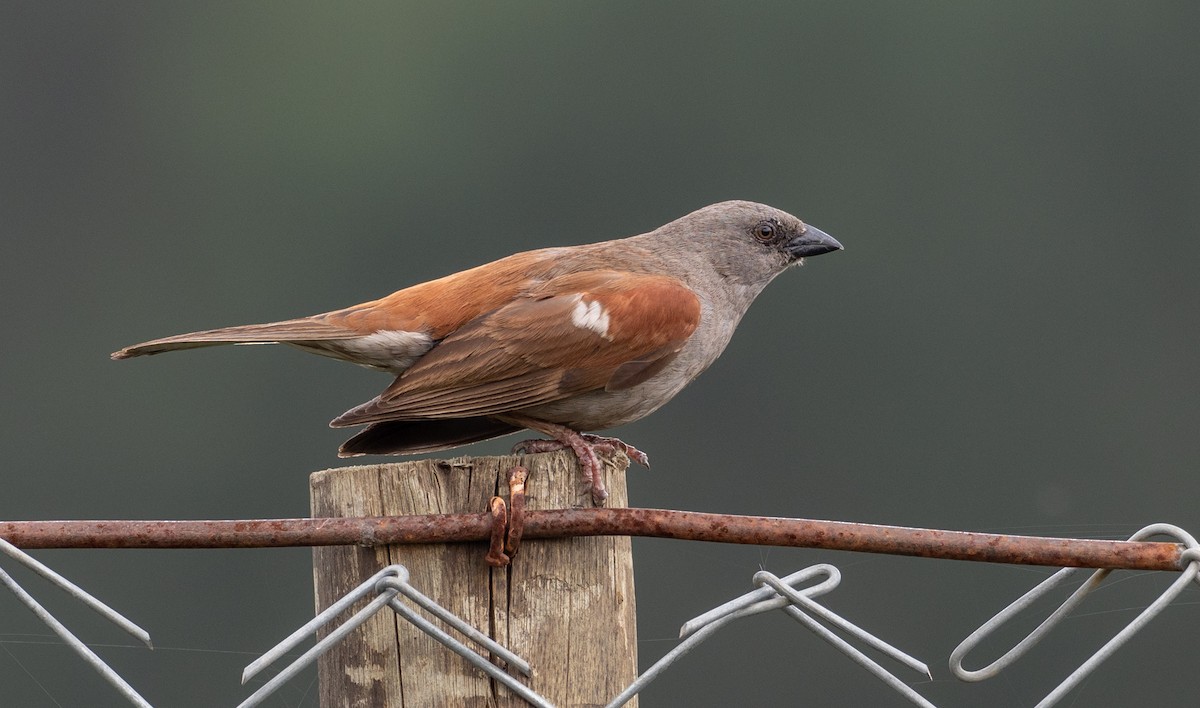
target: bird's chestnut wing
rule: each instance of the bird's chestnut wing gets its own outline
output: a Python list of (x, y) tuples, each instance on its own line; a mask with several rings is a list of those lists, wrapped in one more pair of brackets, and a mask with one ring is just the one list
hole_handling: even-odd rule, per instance
[(608, 271), (590, 271), (556, 277), (502, 307), (474, 319), (439, 342), (378, 397), (340, 416), (332, 424), (339, 427), (379, 421), (478, 416), (512, 411), (603, 388), (611, 390), (633, 386), (656, 374), (674, 358), (700, 323), (700, 299), (680, 281), (666, 276)]

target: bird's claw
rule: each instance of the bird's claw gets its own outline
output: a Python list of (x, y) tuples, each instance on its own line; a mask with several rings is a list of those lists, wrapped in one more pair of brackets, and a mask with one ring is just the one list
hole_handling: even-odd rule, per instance
[(649, 470), (650, 466), (647, 454), (635, 447), (617, 438), (600, 436), (593, 434), (581, 434), (585, 441), (599, 449), (607, 451), (619, 451), (624, 454), (631, 460)]
[(602, 465), (597, 454), (597, 446), (604, 450), (604, 446), (594, 445), (579, 436), (577, 440), (567, 442), (551, 439), (532, 439), (519, 442), (512, 449), (513, 454), (533, 454), (557, 451), (570, 448), (579, 462), (582, 478), (589, 486), (593, 500), (598, 506), (603, 504), (608, 496), (602, 477)]
[(597, 505), (602, 505), (608, 496), (603, 480), (601, 461), (597, 453), (612, 455), (619, 452), (646, 468), (649, 468), (648, 456), (637, 448), (613, 437), (607, 437), (590, 434), (578, 434), (566, 440), (548, 439), (532, 439), (519, 442), (512, 449), (513, 454), (532, 454), (557, 451), (568, 448), (574, 452), (579, 462), (583, 478), (589, 485), (593, 499)]

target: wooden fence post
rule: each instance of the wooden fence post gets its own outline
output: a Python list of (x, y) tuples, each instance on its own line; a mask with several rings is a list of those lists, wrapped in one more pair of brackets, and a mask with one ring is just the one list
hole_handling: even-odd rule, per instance
[[(323, 609), (387, 564), (401, 563), (411, 571), (411, 585), (528, 661), (535, 671), (527, 685), (560, 708), (604, 705), (637, 677), (636, 638), (632, 556), (628, 536), (525, 540), (508, 568), (492, 568), (485, 563), (486, 543), (472, 543), (363, 547), (320, 547), (313, 549), (317, 610)], [(535, 455), (427, 460), (329, 469), (311, 474), (312, 514), (316, 516), (366, 516), (482, 512), (498, 489), (507, 500), (506, 470), (519, 463), (529, 470), (527, 509), (567, 508), (592, 504), (572, 454), (560, 452)], [(525, 702), (386, 608), (324, 656), (319, 663), (321, 708), (424, 708), (432, 706), (527, 706)], [(627, 506), (625, 469), (606, 464), (605, 477), (611, 506)]]

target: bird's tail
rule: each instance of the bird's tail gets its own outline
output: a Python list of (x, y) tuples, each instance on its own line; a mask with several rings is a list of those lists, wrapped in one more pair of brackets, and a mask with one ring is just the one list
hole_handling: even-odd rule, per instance
[(262, 324), (245, 325), (187, 333), (149, 341), (127, 347), (111, 354), (111, 358), (116, 360), (176, 350), (230, 344), (252, 344), (316, 342), (351, 338), (361, 336), (359, 332), (326, 322), (314, 317)]

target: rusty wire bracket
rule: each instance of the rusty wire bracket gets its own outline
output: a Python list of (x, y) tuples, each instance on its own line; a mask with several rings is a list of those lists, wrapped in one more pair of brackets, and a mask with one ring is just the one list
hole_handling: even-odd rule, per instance
[(499, 496), (492, 497), (489, 503), (489, 511), (492, 521), (489, 552), (484, 559), (492, 567), (506, 567), (518, 550), (524, 529), (525, 497), (525, 484), (529, 472), (524, 466), (515, 466), (507, 472), (510, 495), (510, 500), (508, 504)]
[(525, 483), (528, 477), (528, 470), (522, 466), (516, 466), (508, 471), (508, 480), (510, 491), (510, 509), (505, 540), (505, 551), (510, 557), (516, 554), (524, 533), (524, 523), (526, 499), (526, 488)]
[(489, 550), (485, 558), (487, 564), (494, 567), (500, 567), (507, 566), (510, 562), (510, 557), (505, 551), (505, 540), (508, 523), (507, 507), (503, 498), (496, 496), (489, 501), (489, 509), (492, 519), (492, 530)]

